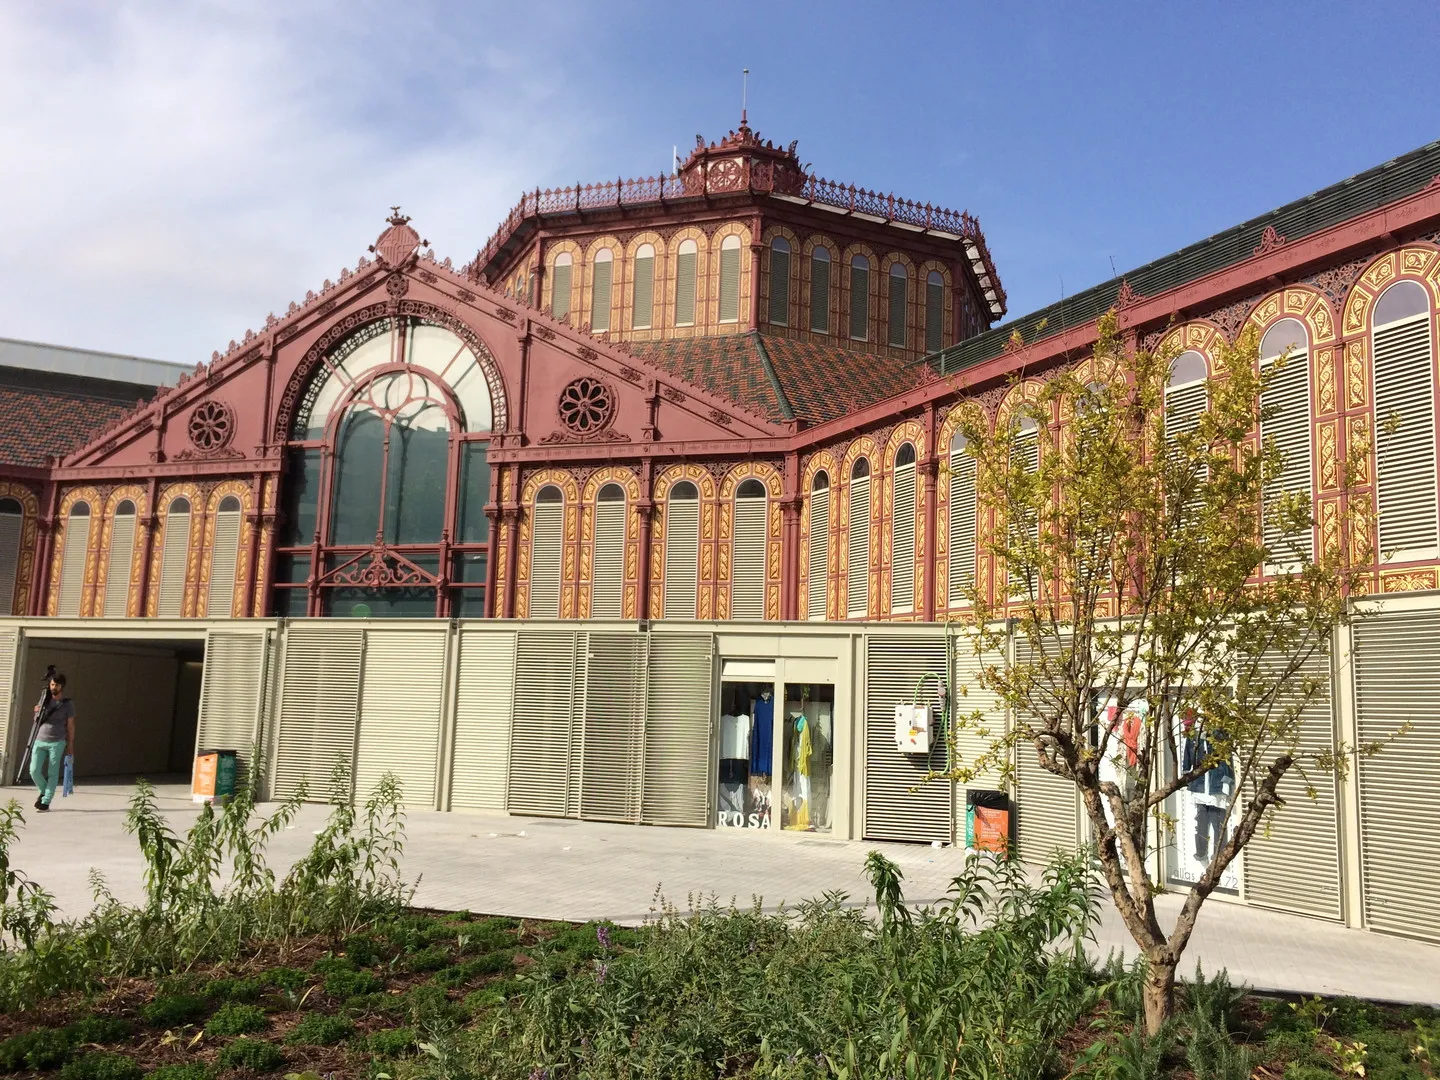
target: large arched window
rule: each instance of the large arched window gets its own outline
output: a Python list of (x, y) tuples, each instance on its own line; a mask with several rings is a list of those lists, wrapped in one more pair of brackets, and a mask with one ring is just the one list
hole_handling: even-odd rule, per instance
[(848, 529), (848, 563), (846, 585), (846, 611), (848, 618), (865, 617), (868, 613), (870, 550), (870, 470), (868, 461), (862, 458), (855, 462), (850, 478)]
[(562, 320), (567, 319), (571, 311), (572, 292), (573, 256), (568, 252), (562, 252), (555, 257), (551, 272), (551, 311), (555, 318)]
[(1207, 389), (1208, 367), (1204, 357), (1199, 353), (1192, 350), (1181, 353), (1172, 363), (1164, 396), (1165, 428), (1167, 438), (1194, 430), (1207, 406)]
[(887, 343), (893, 347), (904, 347), (907, 343), (907, 316), (909, 279), (907, 269), (903, 264), (896, 263), (891, 266), (888, 277), (888, 298)]
[(489, 552), (489, 468), (486, 455), (495, 412), (483, 346), (466, 342), (448, 327), (413, 318), (381, 319), (358, 330), (327, 354), (298, 408), (287, 453), (283, 503), (285, 526), (279, 539), (274, 575), (273, 611), (278, 615), (417, 616), (483, 616)]
[(216, 509), (210, 556), (210, 569), (205, 614), (210, 617), (228, 617), (233, 615), (242, 508), (239, 499), (231, 495), (223, 498)]
[(809, 327), (812, 332), (830, 334), (829, 316), (830, 312), (831, 260), (829, 250), (822, 246), (817, 246), (813, 249), (811, 257)]
[(671, 488), (666, 503), (664, 563), (663, 618), (695, 618), (698, 610), (699, 510), (698, 490), (690, 481), (681, 481)]
[(653, 322), (655, 251), (653, 245), (646, 243), (637, 247), (633, 262), (632, 313), (632, 328), (637, 329), (651, 329)]
[(0, 498), (0, 614), (15, 614), (14, 609), (19, 561), (23, 538), (24, 515), (21, 503), (12, 497)]
[(783, 237), (775, 237), (771, 242), (768, 317), (770, 325), (789, 326), (790, 300), (791, 244)]
[(898, 614), (913, 612), (915, 604), (916, 474), (916, 453), (914, 445), (907, 442), (899, 448), (896, 458), (892, 492), (891, 547), (891, 612)]
[(767, 500), (765, 487), (759, 480), (752, 478), (744, 481), (737, 487), (734, 503), (733, 549), (731, 571), (731, 619), (759, 620), (764, 618), (764, 606), (767, 563)]
[(830, 485), (828, 474), (821, 470), (814, 478), (809, 501), (808, 573), (807, 614), (811, 620), (824, 620), (827, 616), (827, 596), (829, 579), (828, 564), (829, 535)]
[(738, 235), (730, 234), (722, 240), (720, 254), (719, 277), (718, 323), (735, 323), (739, 321), (739, 306), (741, 239)]
[[(1308, 500), (1312, 498), (1311, 466), (1310, 397), (1308, 334), (1300, 321), (1288, 318), (1275, 323), (1263, 336), (1259, 354), (1262, 369), (1269, 369), (1283, 354), (1287, 361), (1274, 375), (1262, 398), (1262, 409), (1272, 415), (1262, 420), (1259, 428), (1262, 439), (1273, 440), (1282, 457), (1282, 467), (1278, 476), (1266, 486), (1262, 496), (1268, 503), (1285, 496), (1298, 495)], [(1271, 550), (1273, 564), (1291, 563), (1296, 555), (1311, 557), (1313, 550), (1311, 530), (1285, 536), (1267, 511), (1263, 532), (1264, 542)]]
[(677, 327), (695, 326), (696, 298), (696, 283), (698, 247), (694, 239), (686, 239), (679, 244), (676, 258), (675, 323)]
[(1437, 524), (1437, 489), (1433, 352), (1431, 302), (1425, 287), (1412, 279), (1392, 284), (1380, 297), (1373, 310), (1373, 370), (1376, 429), (1377, 501), (1380, 557), (1400, 560), (1434, 556), (1440, 537)]
[(129, 587), (136, 537), (137, 513), (136, 503), (126, 498), (116, 506), (112, 520), (102, 615), (106, 617), (125, 617), (128, 612)]
[(591, 329), (596, 332), (605, 332), (610, 329), (614, 257), (613, 252), (608, 248), (601, 248), (593, 258), (591, 272)]
[(927, 352), (935, 352), (944, 348), (944, 279), (939, 271), (931, 270), (927, 276), (925, 298), (925, 348)]
[(624, 557), (626, 514), (626, 502), (624, 490), (619, 484), (610, 483), (603, 486), (598, 493), (595, 514), (592, 593), (590, 615), (595, 618), (619, 619), (623, 613)]
[(951, 607), (966, 602), (966, 589), (975, 585), (977, 533), (977, 462), (967, 449), (968, 443), (964, 435), (957, 432), (952, 441), (949, 453), (948, 548), (948, 602)]
[(81, 604), (84, 588), (85, 567), (88, 551), (88, 540), (91, 521), (91, 510), (88, 503), (78, 500), (69, 510), (63, 530), (60, 576), (56, 613), (59, 617), (77, 617), (81, 615)]
[(865, 255), (857, 254), (851, 260), (850, 268), (849, 291), (850, 316), (849, 321), (849, 335), (852, 340), (863, 341), (868, 340), (869, 321), (869, 292), (870, 266), (869, 259)]

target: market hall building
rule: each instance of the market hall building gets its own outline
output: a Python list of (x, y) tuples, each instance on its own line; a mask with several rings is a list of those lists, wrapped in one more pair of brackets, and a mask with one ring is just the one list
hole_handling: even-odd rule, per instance
[[(1415, 733), (1306, 798), (1297, 779), (1271, 832), (1256, 838), (1226, 885), (1233, 900), (1431, 940), (1440, 939), (1440, 516), (1437, 512), (1436, 315), (1440, 308), (1440, 143), (1435, 143), (1010, 323), (996, 263), (973, 216), (820, 179), (743, 124), (722, 141), (698, 146), (674, 176), (528, 193), (469, 263), (440, 258), (398, 209), (365, 255), (176, 380), (160, 365), (104, 382), (100, 361), (64, 376), (81, 409), (27, 408), (56, 373), (0, 349), (0, 402), (8, 405), (0, 493), (0, 679), (7, 703), (6, 780), (28, 735), (30, 708), (47, 662), (68, 670), (88, 737), (79, 772), (184, 773), (196, 749), (260, 750), (271, 794), (325, 796), (336, 757), (349, 758), (360, 796), (388, 769), (400, 775), (409, 806), (749, 830), (758, 844), (790, 831), (893, 841), (964, 843), (966, 789), (922, 777), (945, 764), (943, 740), (896, 745), (895, 705), (932, 699), (941, 679), (971, 684), (976, 660), (954, 632), (967, 584), (1005, 591), (983, 543), (994, 523), (956, 436), (957, 402), (977, 399), (999, 424), (1059, 366), (1085, 362), (1099, 315), (1113, 307), (1133, 341), (1179, 348), (1170, 390), (1175, 408), (1200, 408), (1215, 344), (1256, 326), (1266, 360), (1299, 341), (1301, 357), (1274, 386), (1275, 434), (1291, 456), (1284, 484), (1314, 499), (1317, 550), (1356, 542), (1338, 532), (1347, 501), (1363, 491), (1377, 499), (1381, 517), (1358, 523), (1382, 556), (1367, 575), (1379, 615), (1338, 631), (1316, 671), (1331, 689), (1304, 718), (1311, 749), (1377, 738), (1410, 721)], [(1034, 861), (1086, 837), (1074, 790), (1020, 754), (1012, 797), (1019, 854)], [(1194, 878), (1230, 788), (1209, 783), (1177, 794), (1156, 874), (1178, 888)], [(1347, 449), (1377, 440), (1377, 452), (1359, 488), (1342, 488)], [(1051, 431), (1021, 425), (1017, 440), (1051, 439)]]

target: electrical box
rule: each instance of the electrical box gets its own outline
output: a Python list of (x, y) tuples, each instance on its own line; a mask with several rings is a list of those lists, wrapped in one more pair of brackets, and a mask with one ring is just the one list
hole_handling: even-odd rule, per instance
[(898, 751), (905, 754), (927, 754), (931, 751), (934, 727), (931, 708), (925, 705), (897, 704), (895, 708), (895, 736)]

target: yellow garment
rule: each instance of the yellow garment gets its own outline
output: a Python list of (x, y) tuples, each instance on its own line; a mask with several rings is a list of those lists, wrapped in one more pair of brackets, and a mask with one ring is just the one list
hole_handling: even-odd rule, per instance
[(796, 769), (799, 774), (808, 777), (810, 760), (812, 753), (812, 745), (811, 726), (807, 720), (801, 730), (796, 753)]

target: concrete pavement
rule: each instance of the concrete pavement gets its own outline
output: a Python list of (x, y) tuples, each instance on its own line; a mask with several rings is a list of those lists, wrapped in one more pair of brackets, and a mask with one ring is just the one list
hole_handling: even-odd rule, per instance
[[(767, 909), (841, 890), (858, 904), (872, 896), (862, 867), (866, 852), (878, 848), (904, 870), (906, 900), (919, 904), (939, 899), (963, 862), (963, 853), (951, 849), (833, 840), (821, 836), (764, 831), (657, 828), (564, 820), (413, 811), (408, 814), (405, 871), (420, 906), (539, 918), (637, 923), (658, 908), (657, 893), (682, 910), (708, 896), (745, 907), (759, 896)], [(1182, 970), (1189, 974), (1198, 960), (1209, 974), (1225, 968), (1233, 980), (1266, 990), (1355, 996), (1440, 1005), (1440, 947), (1212, 899), (1202, 912)], [(143, 864), (135, 840), (122, 831), (129, 788), (87, 784), (45, 816), (30, 810), (34, 789), (0, 789), (0, 800), (14, 796), (26, 810), (26, 822), (12, 862), (52, 892), (64, 913), (79, 916), (91, 907), (89, 871), (97, 868), (120, 900), (141, 900)], [(303, 855), (326, 817), (326, 806), (306, 806), (292, 828), (274, 838), (269, 861), (278, 872)], [(186, 828), (196, 812), (185, 787), (160, 787), (159, 805), (178, 832)], [(1107, 903), (1097, 937), (1097, 952), (1134, 951), (1127, 934)], [(1172, 921), (1180, 906), (1179, 896), (1160, 897), (1161, 921)]]

